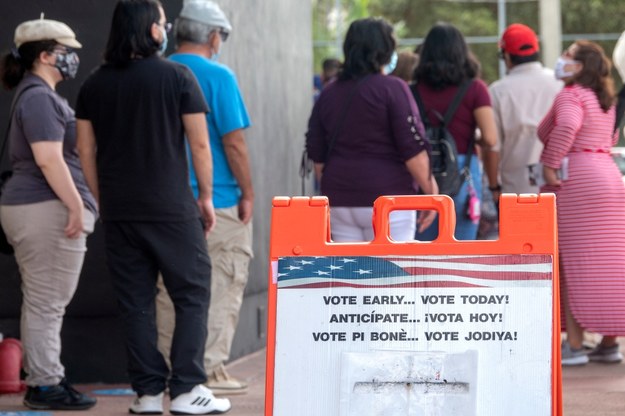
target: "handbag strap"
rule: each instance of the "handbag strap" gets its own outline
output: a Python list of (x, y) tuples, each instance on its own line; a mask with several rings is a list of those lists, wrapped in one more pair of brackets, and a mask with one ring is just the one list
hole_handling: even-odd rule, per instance
[(341, 114), (339, 121), (331, 137), (326, 154), (325, 163), (327, 163), (329, 157), (335, 145), (338, 136), (342, 128), (348, 112), (354, 97), (356, 93), (359, 88), (370, 75), (366, 75), (359, 80), (357, 82), (352, 89)]
[(468, 80), (461, 85), (455, 95), (453, 100), (447, 110), (443, 119), (444, 124), (446, 125), (450, 122), (458, 108), (461, 102), (473, 81), (474, 80)]
[[(446, 126), (449, 124), (461, 102), (473, 81), (474, 80), (469, 80), (460, 85), (460, 86), (448, 108), (443, 118), (439, 113), (435, 112), (439, 117), (440, 121)], [(421, 118), (426, 127), (432, 125), (425, 110), (425, 106), (416, 84), (412, 84), (410, 88), (417, 104)]]
[(409, 87), (417, 104), (417, 108), (418, 108), (421, 119), (426, 128), (432, 125), (426, 113), (424, 104), (419, 92), (418, 91), (417, 84), (413, 84)]
[[(467, 80), (459, 89), (450, 107), (445, 115), (445, 123), (447, 124), (453, 117), (462, 99), (465, 95), (469, 88), (472, 84), (474, 80)], [(475, 133), (473, 133), (469, 141), (466, 154), (465, 165), (462, 174), (465, 178), (470, 177), (470, 166), (472, 157), (474, 152), (475, 140)]]
[(15, 108), (17, 105), (19, 99), (23, 93), (32, 88), (42, 86), (38, 84), (30, 84), (25, 87), (18, 92), (16, 94), (13, 100), (10, 108), (8, 124), (5, 132), (4, 139), (2, 146), (0, 150), (0, 164), (4, 157), (6, 152), (9, 139), (9, 135)]

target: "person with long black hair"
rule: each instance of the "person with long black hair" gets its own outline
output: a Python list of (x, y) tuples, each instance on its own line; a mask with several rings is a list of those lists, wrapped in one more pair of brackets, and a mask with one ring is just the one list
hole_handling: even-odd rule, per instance
[[(481, 132), (479, 144), (488, 148), (496, 144), (497, 134), (493, 111), (487, 85), (479, 77), (479, 64), (470, 51), (461, 32), (453, 25), (446, 23), (438, 23), (431, 28), (426, 37), (420, 51), (420, 60), (413, 77), (416, 84), (412, 87), (417, 90), (423, 102), (426, 115), (433, 126), (438, 126), (440, 122), (437, 114), (444, 115), (459, 89), (466, 83), (470, 83), (453, 118), (447, 127), (455, 142), (458, 154), (457, 162), (459, 169), (464, 169), (466, 158), (472, 154), (469, 169), (470, 173), (457, 194), (453, 196), (456, 214), (456, 227), (454, 235), (458, 240), (472, 240), (477, 238), (478, 222), (467, 216), (467, 202), (471, 196), (481, 200), (482, 190), (482, 174), (479, 161), (475, 154), (476, 128)], [(433, 240), (436, 236), (438, 228), (436, 220), (434, 225), (424, 232), (416, 234), (418, 240)]]
[[(205, 238), (215, 225), (215, 213), (212, 201), (212, 165), (205, 114), (208, 109), (196, 79), (187, 67), (162, 58), (167, 42), (168, 24), (161, 4), (156, 0), (119, 0), (115, 8), (103, 64), (92, 73), (80, 90), (77, 107), (78, 150), (89, 187), (99, 200), (104, 229), (108, 265), (118, 300), (125, 332), (130, 380), (137, 397), (129, 408), (132, 414), (162, 414), (164, 393), (167, 387), (171, 398), (170, 412), (174, 414), (218, 414), (227, 412), (231, 406), (229, 399), (217, 399), (204, 384), (207, 380), (203, 359), (207, 333), (207, 320), (211, 282), (211, 266)], [(175, 326), (170, 354), (171, 372), (157, 346), (155, 302), (157, 276), (159, 271), (176, 311)], [(198, 198), (194, 198), (189, 182), (185, 134), (198, 181)]]
[(45, 410), (84, 410), (92, 407), (97, 401), (75, 390), (65, 379), (65, 370), (60, 360), (61, 346), (61, 329), (66, 308), (76, 291), (85, 254), (87, 235), (92, 232), (97, 214), (96, 203), (85, 182), (76, 149), (76, 122), (73, 109), (55, 90), (58, 83), (74, 78), (78, 69), (79, 59), (74, 49), (82, 48), (73, 31), (64, 22), (42, 19), (23, 22), (15, 30), (15, 47), (4, 58), (1, 73), (4, 87), (15, 90), (8, 136), (9, 153), (13, 174), (4, 187), (0, 204), (0, 218), (9, 242), (13, 247), (22, 282), (21, 286), (23, 297), (20, 332), (24, 348), (24, 365), (27, 387), (24, 404), (32, 409)]
[[(345, 61), (337, 80), (326, 87), (315, 104), (309, 122), (306, 145), (309, 156), (314, 161), (316, 174), (320, 181), (322, 194), (328, 196), (331, 209), (331, 233), (334, 241), (367, 241), (373, 239), (372, 218), (372, 206), (375, 199), (381, 195), (416, 194), (417, 188), (426, 194), (438, 194), (438, 187), (430, 171), (429, 148), (416, 105), (405, 81), (385, 74), (392, 72), (392, 62), (396, 62), (395, 42), (392, 26), (382, 18), (368, 18), (354, 21), (349, 27), (343, 46)], [(414, 211), (397, 211), (390, 215), (390, 237), (397, 241), (413, 240), (417, 222)], [(425, 210), (418, 219), (419, 230), (427, 228), (433, 221), (435, 213)]]

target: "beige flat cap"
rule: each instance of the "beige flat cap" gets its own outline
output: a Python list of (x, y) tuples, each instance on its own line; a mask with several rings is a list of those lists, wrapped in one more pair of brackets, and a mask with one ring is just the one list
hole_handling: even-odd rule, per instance
[(74, 48), (80, 48), (83, 46), (76, 40), (76, 36), (72, 29), (64, 23), (58, 21), (46, 19), (40, 19), (23, 22), (15, 30), (14, 42), (18, 48), (23, 44), (29, 42), (47, 40), (54, 40), (63, 45)]

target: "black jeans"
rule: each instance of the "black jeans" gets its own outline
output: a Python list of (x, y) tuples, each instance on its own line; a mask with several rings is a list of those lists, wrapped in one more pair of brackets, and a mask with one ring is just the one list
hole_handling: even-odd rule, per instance
[[(165, 390), (169, 376), (170, 397), (174, 398), (180, 394), (190, 391), (195, 385), (204, 383), (206, 379), (203, 361), (207, 332), (207, 321), (210, 296), (211, 266), (201, 222), (195, 219), (190, 221), (172, 222), (126, 222), (122, 221), (104, 222), (107, 259), (117, 297), (125, 332), (129, 374), (132, 387), (139, 395), (155, 395)], [(171, 350), (171, 375), (164, 359), (157, 347), (157, 335), (155, 305), (156, 283), (159, 270), (175, 308), (176, 321)]]

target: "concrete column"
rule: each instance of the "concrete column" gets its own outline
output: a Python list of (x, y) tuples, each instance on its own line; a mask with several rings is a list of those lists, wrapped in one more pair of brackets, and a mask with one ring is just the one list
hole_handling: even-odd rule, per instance
[(548, 67), (553, 67), (557, 59), (561, 55), (562, 49), (562, 33), (560, 0), (539, 0), (539, 34), (541, 42), (542, 58), (543, 63)]
[[(498, 39), (502, 39), (501, 38), (507, 26), (506, 5), (506, 0), (498, 0)], [(506, 67), (504, 61), (501, 59), (499, 59), (499, 74), (500, 78), (504, 77), (506, 73)]]

